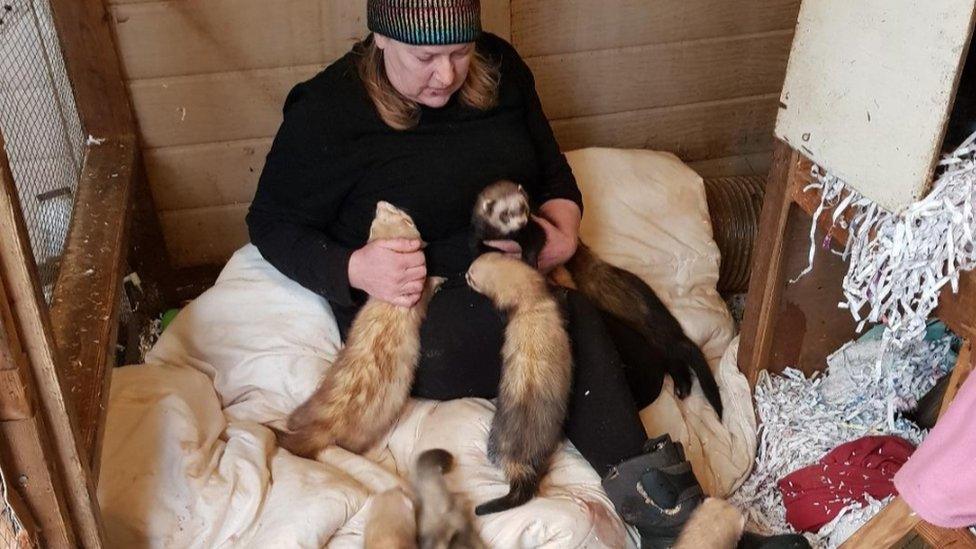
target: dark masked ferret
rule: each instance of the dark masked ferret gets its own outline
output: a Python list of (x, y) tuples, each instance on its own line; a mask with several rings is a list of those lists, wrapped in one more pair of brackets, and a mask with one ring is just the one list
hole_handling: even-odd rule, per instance
[[(357, 454), (365, 451), (391, 427), (408, 398), (419, 356), (420, 341), (419, 330), (431, 297), (442, 280), (432, 277), (427, 280), (420, 301), (411, 308), (403, 308), (371, 297), (358, 313), (351, 326), (345, 345), (311, 397), (288, 416), (287, 433), (278, 433), (279, 444), (296, 455), (314, 459), (316, 454), (330, 444), (336, 444)], [(388, 203), (379, 201), (370, 231), (369, 240), (396, 238), (420, 239), (420, 235), (410, 216)]]
[(481, 538), (474, 524), (464, 500), (460, 495), (450, 492), (444, 478), (444, 474), (450, 471), (453, 465), (453, 456), (447, 451), (440, 449), (432, 449), (424, 452), (418, 457), (412, 481), (415, 497), (417, 530), (421, 549), (483, 549), (487, 547)]
[(538, 256), (546, 241), (545, 230), (532, 218), (529, 198), (522, 187), (510, 181), (503, 180), (494, 183), (485, 188), (478, 196), (472, 215), (471, 223), (474, 230), (471, 242), (472, 251), (475, 256), (495, 250), (483, 244), (484, 240), (512, 240), (518, 242), (522, 249), (522, 257), (528, 264), (534, 267), (538, 265)]
[(674, 549), (735, 549), (743, 533), (745, 522), (745, 517), (737, 508), (723, 500), (715, 498), (708, 498), (693, 513), (683, 528)]
[(560, 444), (569, 395), (572, 370), (571, 348), (558, 301), (550, 291), (541, 273), (522, 262), (499, 253), (486, 253), (474, 261), (467, 274), (469, 287), (488, 297), (498, 309), (507, 313), (508, 319), (502, 353), (503, 366), (496, 411), (492, 422), (488, 445), (489, 455), (504, 471), (510, 483), (510, 492), (504, 497), (484, 503), (476, 508), (476, 514), (481, 515), (506, 510), (523, 504), (534, 496), (547, 469), (551, 457)]
[[(638, 276), (603, 261), (580, 241), (576, 253), (565, 265), (566, 271), (557, 268), (557, 278), (571, 278), (573, 286), (604, 312), (615, 316), (645, 339), (656, 355), (662, 356), (665, 370), (673, 378), (675, 394), (684, 399), (692, 389), (692, 371), (698, 379), (706, 398), (721, 418), (723, 412), (720, 391), (710, 368), (699, 347), (687, 337), (677, 320), (649, 286)], [(499, 181), (488, 186), (479, 195), (472, 213), (473, 243), (494, 239), (508, 239), (517, 241), (522, 246), (523, 258), (529, 265), (537, 266), (538, 255), (545, 243), (545, 232), (531, 216), (529, 198), (521, 187), (509, 181)], [(645, 354), (623, 358), (643, 361)], [(474, 250), (476, 255), (489, 249), (482, 245)]]

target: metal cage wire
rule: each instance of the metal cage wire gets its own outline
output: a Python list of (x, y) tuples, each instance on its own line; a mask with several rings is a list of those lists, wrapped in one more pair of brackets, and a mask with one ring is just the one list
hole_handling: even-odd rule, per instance
[(46, 299), (50, 300), (66, 238), (84, 154), (85, 140), (47, 0), (0, 0), (0, 126), (37, 266)]

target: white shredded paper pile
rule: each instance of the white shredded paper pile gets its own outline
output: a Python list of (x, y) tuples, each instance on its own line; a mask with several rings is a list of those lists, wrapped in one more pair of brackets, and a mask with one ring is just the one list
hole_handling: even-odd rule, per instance
[[(755, 392), (756, 408), (760, 423), (758, 455), (753, 473), (731, 499), (746, 513), (751, 528), (763, 533), (783, 533), (791, 530), (785, 519), (785, 509), (776, 483), (785, 475), (816, 462), (825, 454), (841, 444), (869, 435), (896, 435), (919, 445), (925, 433), (912, 422), (899, 416), (899, 412), (913, 409), (918, 401), (951, 367), (951, 335), (931, 341), (917, 341), (882, 354), (885, 343), (879, 339), (850, 342), (828, 358), (828, 374), (808, 379), (799, 371), (790, 368), (776, 377), (762, 371)], [(882, 508), (886, 502), (875, 501), (863, 508), (858, 504), (852, 504), (816, 535), (807, 535), (814, 547), (837, 547)]]
[[(940, 291), (947, 283), (957, 292), (960, 272), (976, 268), (976, 149), (976, 133), (939, 164), (940, 174), (927, 197), (894, 213), (888, 212), (835, 177), (815, 166), (813, 170), (814, 182), (804, 190), (816, 189), (821, 192), (821, 204), (815, 213), (810, 233), (811, 247), (809, 255), (810, 265), (796, 279), (811, 271), (817, 245), (815, 238), (817, 220), (825, 209), (833, 208), (833, 223), (847, 229), (850, 235), (842, 254), (849, 262), (849, 269), (843, 283), (845, 301), (838, 306), (849, 309), (861, 329), (868, 323), (885, 323), (884, 343), (900, 347), (920, 337), (931, 313), (937, 305)], [(850, 214), (849, 222), (845, 220), (845, 212)], [(822, 245), (829, 248), (829, 240)]]

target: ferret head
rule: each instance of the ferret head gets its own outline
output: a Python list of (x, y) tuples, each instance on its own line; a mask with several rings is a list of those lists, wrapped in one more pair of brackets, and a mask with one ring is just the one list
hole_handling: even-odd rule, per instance
[(399, 238), (420, 239), (420, 234), (411, 217), (405, 212), (385, 201), (381, 201), (377, 203), (375, 216), (370, 228), (369, 240)]
[(475, 215), (479, 217), (502, 234), (512, 234), (524, 227), (529, 221), (530, 208), (528, 196), (522, 187), (510, 181), (504, 180), (494, 183), (485, 188), (479, 195), (475, 208)]
[(502, 309), (509, 309), (526, 300), (530, 300), (547, 291), (544, 278), (539, 272), (518, 259), (512, 258), (496, 252), (490, 252), (481, 255), (472, 263), (466, 275), (467, 284), (475, 291), (484, 295), (493, 301), (496, 306)]

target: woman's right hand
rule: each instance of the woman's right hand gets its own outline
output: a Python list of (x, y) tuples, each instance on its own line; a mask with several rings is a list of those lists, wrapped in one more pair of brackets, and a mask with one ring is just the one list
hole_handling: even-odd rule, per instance
[(427, 273), (421, 240), (412, 239), (379, 239), (370, 242), (354, 252), (350, 257), (348, 270), (350, 285), (365, 292), (373, 297), (392, 304), (404, 307), (411, 307), (419, 301), (424, 285)]

